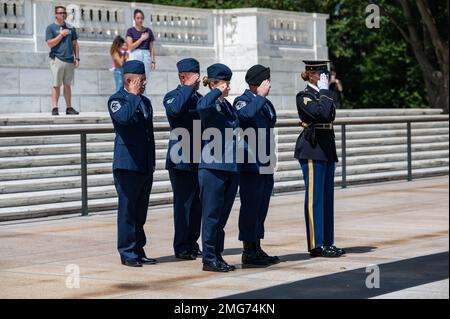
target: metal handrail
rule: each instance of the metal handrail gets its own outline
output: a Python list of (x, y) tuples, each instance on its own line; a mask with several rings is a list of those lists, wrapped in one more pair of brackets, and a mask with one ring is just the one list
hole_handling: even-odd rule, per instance
[[(112, 124), (82, 124), (62, 125), (57, 123), (52, 125), (19, 126), (20, 132), (17, 126), (0, 126), (0, 137), (41, 136), (64, 135), (80, 135), (81, 177), (82, 205), (81, 214), (84, 216), (88, 214), (87, 155), (87, 134), (115, 133)], [(407, 180), (412, 181), (412, 150), (411, 123), (428, 122), (436, 122), (449, 121), (449, 115), (430, 115), (426, 116), (384, 116), (369, 118), (358, 118), (360, 117), (337, 119), (334, 122), (334, 126), (341, 126), (341, 149), (342, 177), (341, 188), (347, 188), (346, 160), (347, 156), (346, 147), (346, 126), (351, 125), (386, 124), (401, 123), (406, 124), (407, 138)], [(276, 127), (286, 127), (299, 126), (299, 121), (294, 119), (278, 119)], [(170, 128), (168, 123), (154, 123), (154, 132), (168, 131)]]

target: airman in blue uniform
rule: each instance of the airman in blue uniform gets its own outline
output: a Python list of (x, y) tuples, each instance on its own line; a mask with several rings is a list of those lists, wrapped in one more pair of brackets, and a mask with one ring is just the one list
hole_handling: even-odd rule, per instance
[[(260, 240), (264, 238), (264, 224), (267, 214), (274, 184), (275, 151), (274, 130), (276, 119), (276, 110), (267, 96), (270, 90), (270, 69), (261, 65), (254, 65), (247, 72), (245, 79), (249, 86), (242, 95), (236, 98), (234, 102), (239, 117), (240, 127), (243, 131), (252, 130), (256, 139), (249, 141), (249, 135), (243, 134), (240, 144), (244, 149), (244, 160), (239, 159), (240, 175), (240, 185), (239, 189), (241, 205), (239, 216), (239, 240), (243, 241), (242, 264), (247, 265), (267, 265), (279, 262), (279, 258), (275, 256), (270, 256), (262, 250)], [(260, 156), (259, 152), (264, 152), (264, 159)]]
[[(195, 121), (201, 122), (196, 109), (197, 104), (202, 95), (198, 92), (200, 81), (200, 68), (197, 60), (190, 58), (180, 60), (177, 64), (179, 75), (180, 85), (165, 95), (163, 102), (171, 129), (171, 133), (166, 160), (166, 169), (168, 169), (173, 192), (174, 222), (175, 232), (173, 246), (176, 257), (180, 259), (195, 260), (201, 253), (197, 242), (200, 236), (201, 218), (201, 204), (199, 195), (198, 170), (198, 161), (194, 161), (195, 157), (199, 158), (200, 154), (194, 154), (193, 128)], [(189, 134), (189, 149), (185, 150), (185, 154), (178, 154), (184, 150), (175, 146), (185, 136), (175, 133), (182, 128)]]
[(335, 108), (332, 93), (328, 88), (328, 61), (304, 61), (306, 70), (302, 73), (302, 77), (307, 83), (307, 87), (296, 95), (297, 108), (303, 130), (297, 141), (294, 157), (298, 159), (302, 168), (306, 191), (305, 196), (305, 220), (307, 232), (308, 249), (312, 257), (338, 257), (345, 254), (344, 250), (334, 245), (334, 184), (335, 164), (338, 160), (336, 150), (333, 122), (335, 118)]
[(123, 265), (134, 267), (140, 267), (144, 264), (156, 264), (156, 259), (146, 257), (144, 249), (146, 242), (146, 236), (144, 230), (144, 225), (146, 221), (149, 199), (153, 181), (153, 174), (155, 167), (155, 147), (152, 118), (153, 112), (150, 100), (143, 95), (146, 81), (144, 64), (140, 61), (128, 61), (123, 65), (124, 77), (124, 87), (110, 97), (108, 101), (108, 109), (115, 131), (113, 170), (114, 181), (118, 196), (118, 249)]
[(239, 182), (238, 166), (236, 162), (236, 139), (234, 132), (239, 124), (237, 113), (235, 109), (225, 98), (228, 94), (230, 89), (229, 84), (233, 72), (225, 65), (217, 63), (207, 68), (207, 76), (203, 80), (204, 86), (208, 85), (211, 91), (198, 101), (197, 107), (201, 120), (204, 135), (210, 137), (203, 141), (201, 160), (199, 164), (199, 173), (200, 195), (202, 206), (202, 232), (203, 266), (204, 271), (226, 272), (235, 270), (234, 266), (225, 262), (221, 255), (224, 249), (225, 234), (224, 229), (233, 205)]

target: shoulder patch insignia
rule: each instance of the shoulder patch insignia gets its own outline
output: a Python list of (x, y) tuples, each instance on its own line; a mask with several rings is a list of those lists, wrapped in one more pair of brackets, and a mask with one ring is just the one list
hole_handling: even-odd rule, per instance
[(114, 113), (118, 111), (119, 109), (120, 111), (121, 105), (119, 101), (112, 101), (110, 104), (111, 111)]
[(312, 99), (308, 97), (304, 97), (303, 99), (303, 103), (306, 105), (308, 102), (312, 101)]
[(174, 102), (175, 100), (175, 98), (170, 98), (172, 99), (167, 100), (167, 104), (170, 104)]
[(246, 106), (248, 104), (244, 101), (240, 101), (236, 103), (236, 109), (239, 110)]

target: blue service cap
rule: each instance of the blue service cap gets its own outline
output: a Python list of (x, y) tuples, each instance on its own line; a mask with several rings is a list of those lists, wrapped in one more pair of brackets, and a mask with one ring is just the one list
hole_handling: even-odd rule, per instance
[(230, 81), (232, 76), (232, 72), (230, 68), (223, 64), (217, 63), (212, 65), (207, 68), (207, 74), (208, 78), (210, 78), (220, 80)]
[(129, 60), (131, 61), (126, 61), (123, 66), (123, 73), (125, 74), (129, 73), (136, 74), (145, 74), (145, 70), (144, 63), (138, 60)]
[(200, 67), (199, 63), (196, 59), (192, 58), (186, 58), (177, 62), (177, 68), (179, 73), (183, 72), (187, 72), (200, 73)]

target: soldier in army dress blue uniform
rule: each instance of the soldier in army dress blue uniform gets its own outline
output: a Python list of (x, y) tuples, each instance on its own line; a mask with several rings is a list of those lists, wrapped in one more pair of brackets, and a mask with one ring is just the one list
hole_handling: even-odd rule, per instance
[(203, 142), (201, 160), (199, 164), (199, 172), (200, 196), (202, 204), (202, 233), (203, 271), (227, 272), (235, 270), (235, 266), (227, 264), (222, 257), (224, 246), (225, 234), (224, 229), (233, 205), (237, 191), (239, 182), (238, 166), (236, 162), (236, 139), (233, 133), (239, 124), (236, 109), (225, 99), (230, 89), (229, 84), (233, 72), (225, 65), (218, 63), (207, 68), (207, 76), (203, 80), (204, 86), (208, 85), (211, 91), (198, 101), (197, 106), (205, 136), (209, 131), (211, 135)]
[(128, 61), (123, 65), (124, 79), (124, 87), (110, 97), (108, 101), (108, 109), (115, 131), (113, 170), (114, 181), (118, 196), (118, 250), (123, 264), (132, 267), (140, 267), (144, 264), (155, 264), (156, 260), (146, 256), (144, 249), (146, 242), (146, 236), (144, 230), (144, 225), (146, 221), (149, 199), (153, 181), (153, 174), (155, 167), (155, 145), (153, 129), (153, 112), (150, 100), (143, 95), (146, 81), (144, 64), (140, 61)]
[(302, 168), (306, 191), (305, 196), (305, 219), (307, 234), (308, 249), (312, 257), (338, 257), (345, 254), (344, 250), (334, 245), (334, 183), (335, 165), (338, 160), (336, 150), (333, 122), (335, 118), (335, 108), (332, 94), (328, 89), (328, 61), (305, 61), (305, 70), (302, 74), (303, 80), (307, 81), (307, 87), (296, 95), (297, 108), (303, 130), (298, 139), (296, 145), (294, 157), (298, 159)]
[[(199, 62), (192, 58), (181, 59), (177, 64), (179, 75), (180, 85), (165, 95), (163, 102), (171, 129), (171, 133), (166, 160), (166, 169), (168, 169), (173, 192), (174, 224), (175, 232), (173, 246), (176, 258), (188, 260), (195, 260), (201, 253), (197, 241), (200, 237), (201, 217), (201, 204), (199, 195), (198, 172), (198, 162), (193, 159), (199, 158), (200, 154), (194, 154), (193, 127), (196, 120), (200, 123), (200, 117), (196, 110), (197, 104), (202, 95), (198, 91), (200, 83), (200, 69)], [(182, 128), (189, 134), (189, 149), (184, 150), (175, 146), (183, 136), (175, 133)], [(176, 150), (177, 154), (170, 154)]]
[[(267, 265), (279, 262), (279, 258), (275, 256), (269, 256), (261, 247), (261, 241), (264, 237), (264, 224), (267, 214), (274, 184), (274, 178), (273, 174), (276, 160), (275, 153), (274, 129), (276, 121), (276, 114), (274, 106), (267, 97), (270, 90), (270, 69), (261, 65), (255, 65), (247, 71), (245, 79), (249, 86), (242, 95), (236, 98), (234, 102), (238, 114), (240, 126), (244, 133), (239, 145), (244, 149), (243, 160), (239, 159), (240, 181), (239, 191), (241, 204), (239, 216), (239, 240), (243, 241), (242, 264), (247, 265)], [(251, 141), (245, 133), (249, 129), (255, 132), (255, 140)], [(264, 152), (264, 159), (260, 156), (259, 152)]]

